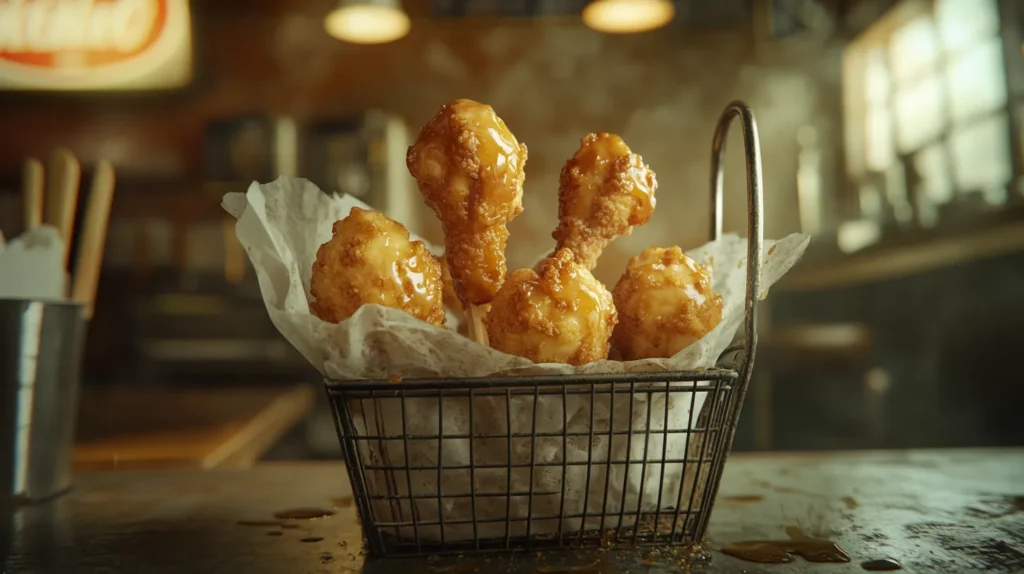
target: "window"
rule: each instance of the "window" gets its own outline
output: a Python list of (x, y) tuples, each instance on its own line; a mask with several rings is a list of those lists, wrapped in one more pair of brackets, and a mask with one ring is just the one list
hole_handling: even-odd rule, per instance
[[(992, 204), (1005, 204), (1008, 185), (1014, 177), (1011, 150), (1011, 131), (1006, 76), (996, 0), (934, 0), (930, 2), (903, 2), (848, 47), (844, 60), (844, 78), (848, 173), (854, 188), (863, 191), (881, 184), (887, 189), (878, 193), (889, 205), (885, 208), (899, 221), (906, 221), (907, 209), (912, 204), (918, 224), (928, 226), (936, 224), (940, 206), (963, 194), (979, 194)], [(882, 209), (872, 209), (859, 215), (874, 219)]]

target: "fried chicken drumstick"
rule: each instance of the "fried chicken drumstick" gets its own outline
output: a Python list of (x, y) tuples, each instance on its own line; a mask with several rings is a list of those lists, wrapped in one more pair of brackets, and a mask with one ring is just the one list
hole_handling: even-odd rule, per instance
[(722, 296), (712, 291), (710, 270), (684, 254), (679, 247), (662, 248), (652, 247), (631, 259), (624, 274), (613, 289), (613, 296), (620, 319), (613, 332), (612, 343), (625, 360), (671, 357), (708, 333), (722, 321)]
[(364, 304), (376, 304), (400, 309), (421, 320), (439, 326), (445, 325), (440, 265), (421, 241), (410, 241), (408, 229), (376, 211), (353, 208), (348, 216), (334, 223), (331, 238), (318, 249), (312, 272), (310, 289), (314, 300), (310, 305), (311, 311), (322, 320), (335, 323), (345, 320)]
[(656, 177), (639, 155), (633, 153), (620, 136), (602, 132), (585, 136), (574, 156), (566, 162), (561, 173), (559, 189), (559, 224), (552, 235), (556, 242), (556, 249), (566, 248), (571, 250), (582, 264), (592, 271), (602, 250), (616, 237), (631, 234), (633, 226), (647, 224), (655, 207)]
[(564, 363), (580, 365), (607, 358), (610, 346), (609, 340), (617, 319), (617, 313), (610, 293), (585, 267), (578, 263), (570, 251), (563, 249), (541, 263), (538, 271), (529, 268), (516, 270), (509, 275), (494, 299), (485, 321), (492, 347), (506, 353), (524, 357), (536, 363)]
[(506, 272), (505, 249), (508, 236), (506, 223), (522, 212), (522, 189), (527, 152), (526, 145), (520, 144), (490, 106), (466, 99), (457, 99), (441, 108), (422, 129), (407, 154), (407, 165), (425, 200), (441, 221), (445, 236), (445, 253), (456, 294), (469, 313), (472, 337), (482, 343), (483, 331), (471, 327), (479, 324), (478, 306), (491, 301), (504, 281)]

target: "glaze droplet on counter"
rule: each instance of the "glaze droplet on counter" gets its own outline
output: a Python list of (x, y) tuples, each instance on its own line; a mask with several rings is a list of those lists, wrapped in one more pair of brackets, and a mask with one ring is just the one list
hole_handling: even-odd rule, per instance
[(902, 570), (902, 566), (900, 562), (892, 558), (884, 558), (882, 559), (872, 560), (861, 563), (861, 567), (865, 570), (870, 571), (895, 571)]
[(822, 563), (843, 563), (850, 562), (850, 556), (834, 542), (826, 539), (816, 538), (805, 535), (798, 527), (785, 527), (790, 540), (743, 541), (729, 544), (721, 549), (723, 553), (743, 560), (759, 563), (788, 563), (794, 560), (793, 555), (799, 555), (809, 562)]
[(329, 517), (334, 515), (334, 511), (317, 508), (296, 508), (277, 512), (274, 515), (275, 518), (286, 520), (309, 520)]

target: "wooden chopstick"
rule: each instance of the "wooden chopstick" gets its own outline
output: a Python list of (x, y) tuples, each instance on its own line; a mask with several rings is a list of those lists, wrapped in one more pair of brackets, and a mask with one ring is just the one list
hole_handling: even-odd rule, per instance
[(96, 167), (88, 197), (83, 222), (83, 229), (79, 244), (72, 282), (72, 299), (85, 304), (84, 312), (87, 320), (93, 316), (95, 301), (102, 264), (109, 220), (109, 216), (115, 187), (115, 173), (112, 165), (106, 161), (100, 161)]
[(489, 346), (489, 336), (483, 321), (486, 314), (480, 305), (471, 304), (466, 306), (466, 312), (468, 324), (468, 333), (470, 339), (484, 346)]
[(31, 158), (25, 161), (23, 168), (22, 195), (24, 214), (24, 231), (30, 231), (42, 225), (43, 215), (44, 172), (42, 163), (37, 158)]
[(57, 148), (51, 154), (49, 160), (49, 174), (47, 178), (45, 222), (57, 228), (65, 244), (65, 267), (69, 261), (79, 189), (81, 171), (79, 163), (71, 152), (62, 148)]

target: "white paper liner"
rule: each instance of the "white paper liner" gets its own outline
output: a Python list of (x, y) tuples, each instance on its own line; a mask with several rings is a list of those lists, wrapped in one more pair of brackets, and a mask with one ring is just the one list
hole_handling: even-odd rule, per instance
[(59, 231), (55, 227), (48, 225), (43, 225), (14, 238), (7, 244), (0, 233), (0, 298), (41, 300), (39, 301), (60, 301), (65, 299), (65, 289), (67, 278), (64, 262), (65, 256), (65, 247)]
[[(686, 253), (713, 268), (713, 289), (723, 296), (723, 321), (706, 336), (670, 358), (625, 362), (605, 360), (578, 367), (561, 364), (538, 364), (479, 345), (452, 330), (434, 327), (395, 309), (366, 304), (349, 319), (336, 325), (322, 321), (309, 312), (311, 270), (318, 247), (330, 238), (332, 225), (356, 206), (370, 208), (351, 196), (327, 195), (306, 179), (283, 177), (270, 184), (253, 183), (247, 192), (226, 194), (222, 206), (238, 219), (236, 231), (254, 266), (267, 310), (275, 326), (323, 375), (333, 379), (445, 377), (470, 377), (506, 373), (553, 374), (611, 373), (711, 368), (733, 339), (744, 315), (747, 240), (731, 234)], [(567, 462), (593, 461), (588, 493), (586, 465), (566, 466), (564, 510), (562, 496), (563, 396), (542, 396), (536, 406), (536, 431), (560, 436), (536, 438), (534, 460), (558, 465), (534, 467), (531, 534), (549, 534), (559, 531), (559, 520), (539, 518), (582, 513), (587, 499), (587, 529), (601, 526), (601, 511), (612, 514), (622, 508), (635, 512), (642, 492), (644, 513), (657, 509), (659, 483), (663, 484), (661, 509), (675, 508), (682, 482), (685, 506), (693, 488), (696, 465), (689, 465), (683, 481), (681, 464), (658, 464), (613, 464), (630, 453), (629, 461), (659, 459), (681, 460), (700, 443), (696, 432), (650, 432), (645, 457), (644, 445), (649, 408), (652, 431), (665, 429), (665, 393), (653, 394), (648, 408), (646, 394), (636, 394), (631, 407), (628, 394), (616, 395), (613, 422), (607, 393), (594, 400), (594, 431), (606, 436), (568, 438)], [(368, 436), (407, 437), (438, 435), (442, 409), (444, 438), (440, 451), (442, 465), (464, 469), (410, 471), (413, 496), (436, 495), (441, 479), (443, 504), (429, 498), (415, 500), (418, 522), (445, 522), (444, 539), (450, 541), (474, 538), (472, 504), (469, 491), (501, 495), (476, 497), (477, 537), (505, 536), (509, 440), (479, 437), (472, 442), (475, 465), (497, 464), (504, 468), (470, 470), (470, 439), (446, 436), (508, 435), (510, 419), (513, 433), (531, 433), (534, 396), (515, 396), (509, 405), (504, 397), (474, 397), (472, 430), (468, 398), (430, 398), (406, 398), (404, 417), (399, 399), (375, 400), (349, 405), (357, 431)], [(438, 439), (359, 441), (363, 463), (405, 467), (406, 452), (411, 466), (438, 466)], [(765, 240), (760, 296), (799, 260), (810, 238), (795, 233), (779, 241)], [(695, 427), (708, 392), (673, 392), (669, 398), (668, 429), (686, 431)], [(370, 494), (409, 496), (405, 472), (366, 471)], [(590, 394), (568, 395), (564, 409), (568, 432), (590, 432)], [(374, 508), (377, 523), (411, 520), (409, 499), (399, 502), (377, 501)], [(529, 496), (513, 496), (509, 511), (512, 536), (525, 534)], [(513, 467), (511, 479), (513, 494), (530, 491), (530, 467)], [(529, 463), (531, 438), (512, 438), (512, 464)], [(439, 527), (399, 528), (395, 534), (440, 540)], [(608, 428), (625, 432), (632, 422), (633, 436), (614, 435), (609, 453)], [(563, 531), (580, 527), (580, 518), (562, 520)], [(610, 453), (612, 462), (606, 489), (604, 468)], [(636, 520), (628, 515), (624, 527)]]

